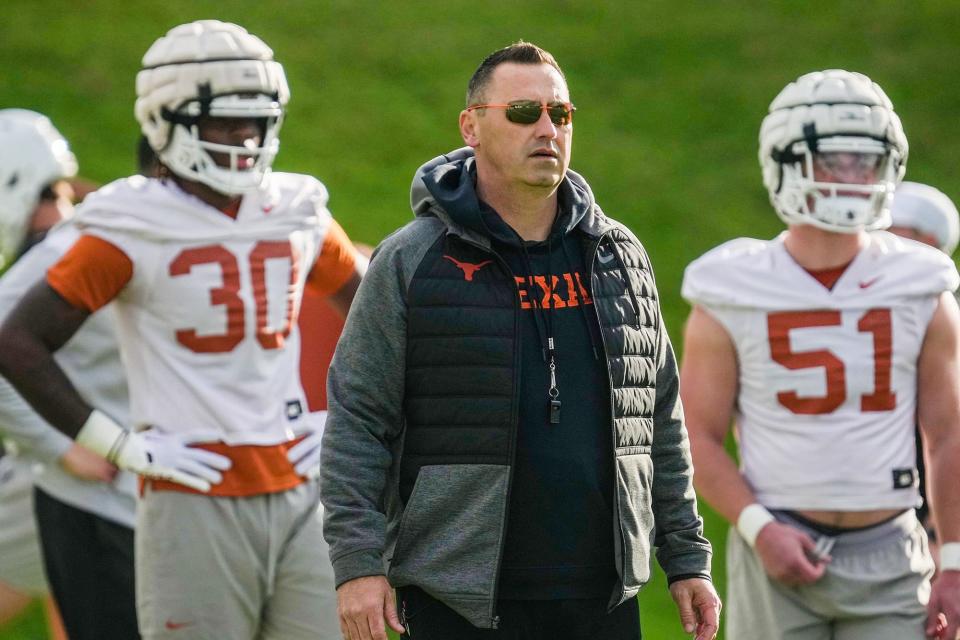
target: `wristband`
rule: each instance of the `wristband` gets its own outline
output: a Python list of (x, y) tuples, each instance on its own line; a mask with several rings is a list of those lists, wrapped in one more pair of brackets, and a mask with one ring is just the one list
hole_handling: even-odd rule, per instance
[(94, 409), (77, 434), (75, 439), (77, 443), (100, 455), (109, 461), (114, 462), (119, 450), (129, 433), (108, 416), (98, 410)]
[(950, 570), (955, 571), (960, 570), (960, 542), (951, 542), (940, 545), (940, 571)]
[(757, 537), (763, 527), (769, 523), (775, 520), (774, 516), (762, 505), (758, 503), (753, 503), (744, 508), (741, 512), (737, 520), (736, 527), (738, 531), (751, 548), (755, 546)]

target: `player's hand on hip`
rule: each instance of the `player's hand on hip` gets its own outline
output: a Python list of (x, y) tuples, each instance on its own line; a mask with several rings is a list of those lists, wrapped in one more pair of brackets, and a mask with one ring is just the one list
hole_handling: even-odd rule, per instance
[(926, 635), (930, 638), (937, 638), (941, 640), (956, 640), (960, 635), (960, 571), (948, 570), (940, 573), (933, 583), (931, 594), (927, 609)]
[(113, 481), (117, 473), (117, 467), (109, 462), (103, 457), (79, 444), (73, 444), (63, 455), (59, 460), (61, 467), (68, 473), (76, 478), (88, 481), (109, 483)]
[(288, 450), (287, 455), (297, 474), (302, 477), (309, 478), (319, 477), (321, 452), (321, 444), (326, 412), (305, 415), (306, 424), (304, 429), (297, 430), (297, 434), (305, 436), (302, 440)]
[[(133, 447), (142, 442), (142, 453), (146, 455), (147, 465), (133, 471), (149, 477), (174, 481), (202, 492), (208, 492), (213, 485), (220, 483), (223, 479), (222, 473), (231, 467), (232, 461), (225, 456), (190, 446), (181, 438), (175, 435), (149, 431), (131, 434), (127, 447)], [(138, 457), (139, 453), (131, 452), (131, 459)]]
[(721, 601), (712, 583), (708, 580), (700, 578), (690, 578), (683, 580), (678, 580), (670, 585), (670, 593), (677, 605), (679, 611), (681, 624), (687, 634), (696, 632), (695, 640), (713, 640), (718, 632), (721, 606)]
[(121, 468), (146, 477), (173, 481), (202, 492), (208, 492), (212, 485), (222, 481), (222, 471), (229, 469), (232, 463), (227, 457), (201, 449), (188, 446), (185, 440), (178, 436), (151, 431), (137, 433), (125, 429), (103, 413), (94, 410), (76, 436), (77, 443), (87, 447)]
[(766, 572), (770, 577), (788, 586), (796, 586), (813, 583), (822, 577), (831, 558), (827, 555), (817, 555), (817, 545), (807, 533), (787, 524), (775, 521), (763, 526), (756, 539), (755, 549), (762, 562)]
[(387, 640), (384, 620), (395, 632), (404, 633), (404, 628), (399, 619), (393, 590), (383, 575), (359, 577), (344, 583), (337, 589), (339, 621), (344, 640)]

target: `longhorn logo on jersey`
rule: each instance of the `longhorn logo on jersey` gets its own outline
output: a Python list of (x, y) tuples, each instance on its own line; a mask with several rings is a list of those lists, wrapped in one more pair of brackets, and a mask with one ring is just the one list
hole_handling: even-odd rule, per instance
[(475, 264), (460, 261), (448, 255), (443, 255), (442, 257), (454, 263), (457, 267), (463, 271), (464, 275), (464, 280), (469, 282), (473, 281), (473, 278), (477, 271), (493, 262), (492, 260), (488, 260)]

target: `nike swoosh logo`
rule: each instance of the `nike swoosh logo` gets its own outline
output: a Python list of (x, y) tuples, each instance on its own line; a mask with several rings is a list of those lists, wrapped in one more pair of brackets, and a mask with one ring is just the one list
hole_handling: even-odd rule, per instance
[(883, 276), (878, 276), (870, 280), (864, 281), (859, 282), (859, 288), (866, 289), (870, 287), (879, 280)]
[(192, 622), (184, 622), (180, 623), (167, 620), (164, 627), (168, 630), (177, 630), (194, 625)]
[(613, 260), (614, 257), (612, 253), (608, 254), (602, 254), (598, 253), (597, 256), (598, 261), (602, 263), (602, 264), (606, 264)]

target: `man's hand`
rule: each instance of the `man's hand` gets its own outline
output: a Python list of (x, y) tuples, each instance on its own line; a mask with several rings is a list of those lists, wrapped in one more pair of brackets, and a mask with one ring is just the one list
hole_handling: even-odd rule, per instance
[(695, 640), (713, 640), (718, 632), (720, 612), (722, 604), (713, 584), (708, 580), (700, 578), (690, 578), (683, 580), (679, 580), (670, 585), (670, 592), (679, 610), (681, 623), (685, 632), (689, 634), (696, 632)]
[(816, 545), (813, 539), (803, 531), (784, 523), (772, 522), (763, 527), (757, 537), (755, 548), (768, 575), (775, 580), (789, 586), (796, 586), (813, 583), (822, 577), (830, 560), (830, 556), (816, 557)]
[(116, 467), (101, 456), (78, 444), (73, 444), (59, 460), (61, 467), (67, 472), (76, 478), (83, 480), (108, 483), (113, 481), (118, 471)]
[(931, 595), (927, 608), (926, 636), (930, 638), (937, 638), (941, 640), (956, 640), (960, 631), (960, 571), (948, 570), (941, 572), (933, 583)]
[(391, 628), (398, 633), (403, 633), (404, 629), (399, 620), (394, 594), (384, 575), (359, 577), (344, 583), (337, 589), (339, 621), (344, 640), (387, 640), (384, 619)]

